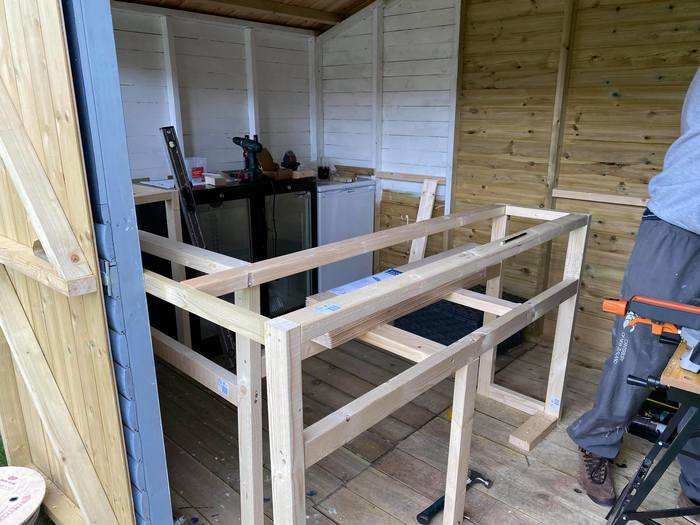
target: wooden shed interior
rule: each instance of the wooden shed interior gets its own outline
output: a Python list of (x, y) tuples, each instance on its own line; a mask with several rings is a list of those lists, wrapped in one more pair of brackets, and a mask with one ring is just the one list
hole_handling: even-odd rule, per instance
[[(647, 201), (649, 180), (662, 170), (665, 152), (678, 135), (684, 95), (700, 64), (700, 1), (684, 0), (0, 0), (0, 435), (9, 464), (36, 467), (49, 484), (44, 510), (55, 523), (150, 523), (251, 524), (275, 523), (350, 524), (408, 524), (447, 488), (446, 523), (604, 523), (605, 514), (576, 485), (577, 449), (565, 427), (591, 406), (609, 349), (613, 317), (601, 311), (602, 299), (617, 295)], [(161, 127), (173, 126), (189, 168), (203, 162), (207, 172), (245, 171), (245, 160), (233, 136), (257, 136), (277, 164), (290, 149), (300, 164), (294, 175), (246, 189), (241, 181), (195, 190), (206, 249), (196, 247), (172, 175)], [(407, 328), (407, 316), (440, 301), (443, 317), (466, 307), (483, 312), (482, 329), (439, 342)], [(619, 488), (630, 479), (649, 445), (631, 435), (616, 462)], [(647, 505), (674, 506), (678, 492), (678, 466), (669, 468)], [(495, 482), (459, 494), (467, 464)], [(235, 355), (219, 349), (219, 327), (235, 332)], [(326, 199), (348, 180), (353, 205)], [(433, 315), (429, 333), (440, 334), (456, 323)], [(315, 181), (318, 167), (333, 167), (335, 181)], [(492, 347), (518, 332), (521, 338), (503, 352)], [(375, 274), (364, 296), (356, 279)], [(440, 361), (440, 352), (455, 352), (451, 364)]]

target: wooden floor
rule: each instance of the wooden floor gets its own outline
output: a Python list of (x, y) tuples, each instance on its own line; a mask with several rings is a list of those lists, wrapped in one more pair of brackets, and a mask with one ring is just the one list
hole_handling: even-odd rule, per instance
[[(452, 384), (447, 380), (307, 470), (307, 515), (310, 524), (414, 524), (416, 514), (442, 494), (446, 466)], [(508, 446), (509, 432), (524, 421), (525, 415), (486, 399), (478, 399), (472, 446), (472, 466), (495, 481), (490, 491), (478, 486), (467, 493), (465, 513), (473, 524), (581, 524), (604, 523), (605, 511), (591, 502), (579, 489), (574, 477), (577, 464), (577, 449), (567, 436), (564, 427), (591, 404), (600, 372), (572, 362), (567, 388), (565, 421), (528, 456)], [(191, 524), (229, 524), (239, 522), (236, 410), (162, 364), (158, 376), (172, 496), (176, 512), (192, 517)], [(405, 360), (353, 341), (339, 350), (327, 351), (304, 362), (305, 424), (310, 424), (411, 365)], [(499, 358), (498, 383), (538, 397), (544, 396), (549, 349), (531, 344), (519, 348), (511, 357)], [(630, 436), (619, 458), (615, 482), (620, 489), (636, 468), (649, 444)], [(678, 490), (678, 466), (672, 466), (649, 501), (651, 505), (673, 506)], [(265, 470), (267, 517), (272, 518), (269, 473)], [(665, 522), (688, 524), (682, 519)]]

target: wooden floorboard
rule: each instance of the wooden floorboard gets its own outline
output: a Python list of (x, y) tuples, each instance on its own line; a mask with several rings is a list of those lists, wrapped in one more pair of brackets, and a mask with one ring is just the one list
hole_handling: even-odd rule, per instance
[[(453, 382), (447, 379), (307, 470), (307, 513), (309, 523), (319, 525), (346, 524), (413, 524), (417, 513), (443, 493), (449, 433), (449, 411)], [(605, 510), (592, 503), (576, 484), (577, 449), (566, 433), (565, 426), (590, 407), (601, 371), (573, 363), (568, 378), (563, 422), (527, 456), (509, 445), (508, 435), (529, 416), (481, 396), (477, 401), (472, 446), (473, 467), (495, 481), (491, 490), (478, 486), (466, 493), (465, 514), (474, 524), (577, 524), (604, 523)], [(157, 366), (172, 492), (176, 509), (206, 524), (238, 522), (238, 484), (237, 425), (235, 408), (164, 365)], [(404, 359), (353, 341), (342, 348), (324, 352), (304, 362), (304, 419), (307, 426), (412, 365)], [(527, 344), (497, 360), (497, 382), (526, 394), (543, 397), (547, 376), (550, 350), (546, 346)], [(620, 490), (633, 473), (650, 445), (639, 438), (627, 437), (618, 460), (615, 481)], [(673, 465), (649, 500), (650, 505), (672, 506), (678, 493), (678, 466)], [(265, 513), (272, 518), (267, 425), (267, 417), (264, 413)], [(665, 522), (683, 524), (683, 520)]]

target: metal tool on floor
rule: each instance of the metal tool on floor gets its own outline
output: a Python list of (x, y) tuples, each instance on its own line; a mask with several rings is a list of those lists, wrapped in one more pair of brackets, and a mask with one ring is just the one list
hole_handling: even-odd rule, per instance
[(612, 299), (603, 300), (603, 311), (617, 315), (625, 318), (626, 326), (632, 327), (638, 324), (646, 324), (651, 326), (652, 333), (657, 336), (662, 343), (677, 345), (684, 340), (688, 348), (682, 357), (680, 364), (683, 369), (693, 373), (700, 373), (700, 306), (641, 296), (633, 296), (630, 300)]
[[(444, 509), (445, 501), (445, 497), (442, 496), (416, 516), (416, 521), (421, 524), (425, 525), (430, 523), (434, 517)], [(488, 488), (492, 486), (493, 482), (477, 471), (470, 469), (468, 475), (467, 482), (465, 490), (469, 490), (474, 484), (481, 484)]]
[[(161, 127), (178, 192), (185, 224), (189, 234), (190, 242), (193, 246), (204, 249), (206, 248), (202, 230), (196, 210), (196, 203), (191, 180), (187, 173), (184, 157), (180, 148), (176, 132), (173, 126)], [(223, 350), (230, 360), (235, 353), (235, 341), (233, 333), (217, 325), (220, 342)], [(176, 216), (175, 220), (180, 220)]]

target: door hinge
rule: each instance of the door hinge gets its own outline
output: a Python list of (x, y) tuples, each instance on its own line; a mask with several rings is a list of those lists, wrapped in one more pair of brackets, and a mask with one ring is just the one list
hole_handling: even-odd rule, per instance
[(113, 297), (113, 270), (116, 266), (116, 264), (104, 259), (99, 259), (101, 277), (104, 290), (106, 296)]

